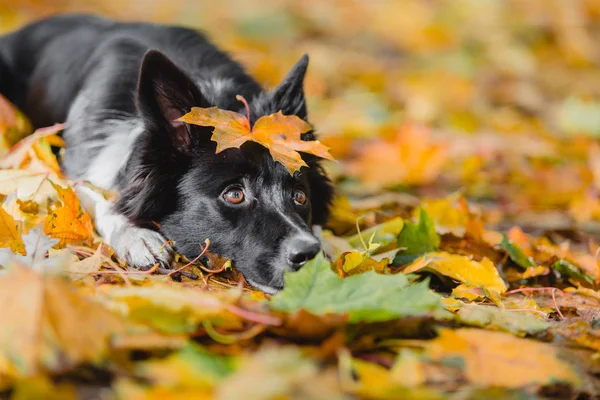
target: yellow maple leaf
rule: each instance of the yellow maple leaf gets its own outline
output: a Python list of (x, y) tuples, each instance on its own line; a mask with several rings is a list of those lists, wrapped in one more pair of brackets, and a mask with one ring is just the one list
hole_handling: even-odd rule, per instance
[(507, 288), (494, 265), (489, 259), (484, 257), (480, 262), (471, 259), (465, 256), (452, 254), (445, 252), (433, 252), (425, 255), (417, 259), (403, 271), (406, 274), (419, 271), (425, 268), (432, 270), (440, 274), (470, 285), (482, 287), (486, 290), (497, 295), (506, 292)]
[[(291, 174), (307, 165), (302, 159), (298, 151), (308, 153), (326, 159), (333, 159), (329, 152), (329, 148), (317, 140), (309, 141), (302, 141), (301, 135), (311, 130), (311, 125), (295, 115), (285, 115), (280, 111), (274, 114), (261, 117), (255, 122), (253, 127), (250, 126), (248, 111), (248, 118), (232, 111), (222, 110), (215, 107), (207, 108), (193, 107), (191, 111), (177, 120), (196, 125), (214, 127), (211, 139), (217, 143), (216, 153), (231, 148), (238, 148), (247, 141), (253, 141), (267, 148), (274, 160), (284, 165)], [(237, 96), (238, 100), (243, 101), (249, 111), (247, 104), (241, 96)]]
[(59, 185), (52, 183), (58, 194), (62, 204), (49, 213), (44, 222), (44, 233), (54, 238), (61, 239), (61, 244), (72, 243), (78, 244), (81, 243), (88, 243), (93, 241), (93, 229), (92, 220), (85, 210), (81, 207), (80, 202), (75, 193), (70, 187), (63, 188)]
[(10, 250), (16, 253), (25, 254), (25, 246), (22, 237), (22, 226), (21, 222), (16, 220), (0, 206), (0, 248), (10, 248)]

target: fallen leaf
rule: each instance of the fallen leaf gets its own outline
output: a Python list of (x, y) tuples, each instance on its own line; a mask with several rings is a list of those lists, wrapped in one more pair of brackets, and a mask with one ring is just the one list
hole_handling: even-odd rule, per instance
[(77, 391), (74, 385), (67, 383), (55, 383), (49, 378), (40, 375), (18, 381), (11, 394), (11, 400), (32, 400), (36, 399), (53, 400), (77, 400)]
[(65, 269), (66, 274), (71, 280), (75, 281), (80, 280), (92, 273), (99, 271), (102, 265), (103, 261), (103, 249), (101, 244), (92, 255), (81, 260), (74, 262), (68, 263)]
[(471, 259), (465, 256), (451, 254), (444, 252), (436, 252), (434, 253), (428, 253), (417, 260), (402, 271), (406, 274), (417, 272), (425, 269), (467, 284), (471, 286), (479, 286), (488, 291), (498, 295), (504, 293), (507, 289), (506, 285), (499, 275), (497, 270), (493, 263), (488, 259), (484, 258), (479, 262)]
[(486, 296), (486, 291), (480, 286), (472, 285), (463, 283), (452, 289), (452, 295), (457, 298), (463, 298), (471, 302), (478, 299), (485, 298)]
[(22, 238), (22, 225), (20, 221), (17, 221), (0, 206), (0, 248), (8, 248), (13, 252), (23, 254), (25, 254), (25, 245)]
[(421, 202), (420, 207), (434, 220), (438, 232), (442, 234), (452, 232), (455, 236), (462, 237), (465, 233), (469, 216), (461, 207), (459, 203), (461, 197), (460, 193), (455, 193), (441, 199), (427, 199)]
[(416, 124), (406, 124), (399, 129), (395, 137), (391, 140), (379, 140), (368, 143), (361, 147), (361, 151), (357, 160), (351, 163), (348, 168), (349, 175), (357, 177), (363, 182), (372, 188), (391, 187), (398, 185), (415, 185), (431, 183), (437, 178), (447, 160), (447, 150), (446, 145), (434, 143), (427, 128)]
[(363, 248), (364, 238), (372, 238), (371, 241), (380, 245), (385, 246), (394, 241), (403, 229), (404, 225), (404, 219), (397, 217), (383, 223), (371, 227), (360, 232), (348, 238), (349, 244), (355, 248)]
[[(354, 358), (352, 360), (352, 371), (356, 376), (356, 382), (348, 390), (361, 398), (388, 399), (408, 399), (431, 400), (440, 400), (444, 397), (435, 391), (419, 386), (424, 383), (425, 378), (423, 371), (419, 369), (420, 365), (416, 359), (415, 362), (408, 361), (408, 357), (403, 361), (397, 361), (391, 371), (377, 364)], [(409, 376), (403, 376), (402, 372), (407, 372)], [(416, 368), (412, 370), (407, 369), (408, 366)]]
[(65, 371), (83, 362), (97, 362), (107, 355), (112, 335), (124, 334), (127, 326), (123, 320), (100, 305), (79, 294), (66, 282), (59, 278), (42, 276), (30, 269), (13, 262), (8, 268), (8, 273), (0, 276), (0, 301), (3, 306), (3, 311), (0, 315), (0, 374), (14, 378), (31, 376), (46, 371)]
[(31, 125), (27, 118), (11, 103), (6, 98), (6, 97), (0, 94), (0, 156), (17, 143), (17, 142), (31, 133), (32, 129)]
[(223, 381), (216, 390), (215, 397), (222, 400), (236, 400), (242, 398), (250, 400), (289, 398), (335, 400), (348, 398), (341, 392), (334, 369), (321, 369), (313, 360), (304, 356), (298, 347), (265, 345), (257, 352), (251, 355), (247, 355), (240, 360), (239, 369)]
[(580, 269), (576, 266), (568, 261), (563, 259), (564, 260), (559, 260), (553, 263), (550, 267), (555, 270), (562, 274), (582, 282), (593, 283), (595, 278), (586, 274)]
[(419, 215), (419, 220), (418, 224), (406, 222), (397, 239), (397, 244), (402, 250), (398, 253), (394, 259), (393, 264), (398, 265), (406, 264), (410, 263), (423, 254), (437, 250), (440, 244), (440, 237), (436, 231), (434, 221), (428, 215), (425, 210), (421, 209)]
[[(49, 171), (58, 172), (58, 165), (55, 158), (49, 152), (48, 143), (42, 142), (47, 138), (56, 137), (50, 141), (54, 144), (63, 144), (62, 139), (55, 135), (64, 129), (64, 124), (55, 124), (54, 126), (37, 129), (33, 134), (26, 137), (18, 143), (4, 156), (0, 160), (0, 168), (19, 168), (23, 167), (32, 160), (39, 160), (42, 164), (46, 165)], [(49, 165), (44, 163), (49, 161)]]
[(439, 296), (430, 291), (426, 281), (411, 285), (404, 274), (388, 275), (381, 275), (371, 271), (341, 279), (331, 270), (330, 263), (320, 254), (297, 272), (286, 272), (284, 290), (273, 296), (269, 305), (274, 309), (289, 312), (293, 312), (303, 309), (317, 315), (332, 314), (349, 314), (349, 323), (382, 321), (411, 316), (424, 316), (440, 308)]
[(385, 258), (379, 261), (369, 257), (366, 253), (364, 254), (353, 249), (352, 251), (344, 255), (344, 257), (339, 261), (342, 265), (341, 269), (342, 273), (342, 277), (357, 275), (369, 271), (374, 271), (381, 274), (388, 272), (389, 259)]
[(502, 309), (492, 305), (485, 305), (465, 304), (458, 309), (456, 316), (457, 321), (464, 324), (477, 327), (508, 332), (512, 333), (518, 336), (533, 335), (542, 333), (551, 326), (543, 317), (537, 316), (532, 313), (520, 312), (526, 310), (515, 310)]
[[(48, 180), (48, 174), (27, 170), (18, 170), (0, 170), (0, 195), (8, 195), (15, 193), (17, 198), (23, 201), (33, 201), (40, 204), (45, 204), (48, 199), (55, 198), (57, 195), (56, 191), (52, 185)], [(61, 181), (59, 179), (57, 183)]]
[(189, 288), (177, 287), (157, 283), (148, 287), (110, 287), (105, 289), (105, 303), (107, 307), (120, 312), (131, 321), (153, 327), (160, 332), (172, 334), (195, 332), (202, 321), (209, 320), (224, 326), (231, 325), (235, 327), (240, 325), (239, 318), (226, 312), (226, 306), (236, 300), (236, 294), (232, 291), (217, 294)]
[(295, 115), (285, 115), (280, 111), (274, 114), (260, 117), (251, 128), (249, 118), (232, 111), (218, 109), (217, 107), (205, 108), (193, 107), (191, 111), (177, 120), (196, 125), (214, 127), (211, 139), (217, 143), (216, 153), (231, 148), (238, 148), (247, 141), (253, 141), (267, 148), (274, 160), (284, 165), (292, 175), (302, 167), (307, 165), (302, 159), (298, 152), (309, 153), (321, 158), (333, 159), (329, 153), (328, 148), (317, 140), (305, 141), (301, 139), (301, 135), (312, 130), (312, 126)]
[(0, 265), (8, 265), (13, 259), (21, 264), (29, 267), (41, 272), (47, 273), (51, 272), (56, 273), (62, 271), (64, 264), (61, 259), (50, 258), (46, 258), (49, 249), (58, 243), (58, 240), (50, 238), (43, 234), (41, 227), (36, 227), (22, 237), (25, 248), (25, 254), (16, 254), (8, 249), (0, 249)]
[(61, 245), (72, 244), (90, 243), (93, 242), (93, 229), (92, 220), (85, 210), (81, 207), (79, 199), (71, 187), (64, 188), (59, 185), (52, 183), (58, 194), (62, 204), (50, 212), (46, 218), (44, 224), (44, 233), (53, 238), (61, 239)]
[(513, 261), (519, 266), (526, 269), (526, 268), (535, 267), (535, 263), (531, 259), (525, 255), (521, 249), (504, 235), (502, 237), (502, 242), (498, 245), (507, 252), (511, 259)]
[(234, 364), (232, 358), (216, 356), (195, 343), (188, 343), (186, 346), (164, 359), (158, 360), (151, 360), (138, 363), (135, 368), (135, 376), (139, 379), (147, 380), (156, 388), (197, 388), (211, 389), (234, 371)]
[(501, 332), (493, 332), (469, 328), (457, 329), (459, 330), (441, 329), (438, 337), (429, 343), (425, 351), (425, 356), (432, 360), (440, 362), (456, 360), (452, 365), (459, 365), (470, 383), (487, 387), (492, 386), (510, 388), (519, 388), (531, 385), (540, 386), (549, 385), (559, 382), (566, 383), (576, 387), (582, 382), (574, 368), (559, 358), (556, 350), (551, 345), (517, 337)]

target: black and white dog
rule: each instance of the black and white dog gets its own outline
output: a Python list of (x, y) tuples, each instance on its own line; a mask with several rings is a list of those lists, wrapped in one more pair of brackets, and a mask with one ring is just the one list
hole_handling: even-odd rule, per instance
[[(195, 106), (221, 108), (246, 114), (236, 96), (241, 95), (249, 101), (252, 121), (280, 110), (285, 114), (308, 118), (302, 86), (309, 58), (303, 56), (279, 86), (268, 93), (235, 62), (196, 32), (185, 28), (142, 23), (121, 23), (93, 16), (69, 15), (54, 17), (31, 24), (0, 39), (0, 92), (24, 111), (36, 128), (66, 121), (64, 136), (67, 145), (61, 165), (71, 179), (86, 180), (99, 187), (120, 191), (119, 200), (113, 205), (92, 191), (81, 190), (93, 213), (96, 229), (121, 258), (137, 268), (146, 268), (158, 262), (166, 269), (171, 264), (174, 248), (164, 245), (167, 238), (173, 241), (175, 249), (191, 260), (200, 253), (200, 245), (209, 237), (212, 252), (232, 259), (249, 283), (269, 293), (283, 288), (283, 270), (296, 270), (318, 253), (320, 245), (311, 228), (326, 221), (333, 188), (314, 158), (302, 155), (310, 168), (304, 168), (292, 177), (284, 166), (274, 161), (263, 147), (251, 142), (215, 155), (216, 144), (210, 140), (212, 128), (172, 122)], [(304, 140), (315, 140), (313, 132), (302, 135)]]

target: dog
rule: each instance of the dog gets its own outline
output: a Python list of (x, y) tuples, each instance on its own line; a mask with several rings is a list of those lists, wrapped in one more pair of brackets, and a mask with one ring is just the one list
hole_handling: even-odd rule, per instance
[[(146, 23), (124, 23), (90, 15), (61, 15), (38, 21), (0, 38), (0, 92), (28, 116), (35, 127), (49, 126), (57, 122), (66, 122), (62, 136), (67, 146), (61, 158), (61, 167), (70, 179), (88, 181), (99, 188), (119, 191), (118, 201), (111, 203), (85, 187), (77, 191), (93, 217), (96, 230), (124, 261), (137, 269), (147, 269), (159, 262), (161, 271), (169, 271), (175, 250), (190, 260), (201, 254), (201, 245), (207, 237), (215, 254), (231, 259), (248, 283), (267, 293), (274, 293), (282, 289), (284, 270), (296, 271), (320, 251), (320, 243), (312, 228), (326, 223), (332, 196), (332, 185), (315, 157), (301, 154), (308, 166), (291, 176), (283, 165), (274, 161), (266, 149), (255, 143), (247, 142), (238, 149), (229, 149), (215, 155), (216, 143), (210, 140), (213, 129), (174, 121), (195, 107), (219, 107), (247, 115), (236, 95), (242, 95), (249, 103), (251, 123), (261, 117), (279, 111), (308, 120), (303, 85), (309, 57), (303, 56), (278, 86), (267, 92), (236, 62), (208, 41), (203, 34), (187, 28)], [(316, 140), (313, 131), (301, 135), (303, 140)]]

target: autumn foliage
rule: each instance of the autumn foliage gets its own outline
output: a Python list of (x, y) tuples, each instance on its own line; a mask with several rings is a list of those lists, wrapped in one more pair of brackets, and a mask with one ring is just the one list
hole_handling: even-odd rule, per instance
[[(61, 125), (33, 131), (25, 116), (0, 97), (0, 397), (69, 399), (96, 396), (130, 399), (294, 399), (593, 398), (599, 396), (600, 220), (600, 64), (599, 57), (600, 7), (593, 1), (424, 1), (370, 2), (268, 0), (248, 6), (245, 1), (150, 3), (102, 1), (93, 6), (78, 0), (31, 2), (23, 11), (11, 6), (0, 29), (9, 29), (36, 15), (91, 7), (123, 18), (152, 19), (170, 22), (184, 14), (187, 22), (199, 20), (264, 83), (276, 82), (301, 52), (312, 55), (305, 89), (311, 123), (278, 113), (250, 122), (250, 116), (214, 108), (194, 108), (181, 120), (210, 128), (219, 152), (252, 141), (263, 146), (292, 173), (304, 166), (300, 152), (338, 161), (323, 163), (338, 191), (323, 235), (323, 252), (297, 272), (285, 274), (285, 290), (271, 297), (246, 285), (229, 261), (207, 252), (207, 264), (177, 256), (172, 268), (199, 275), (197, 281), (174, 273), (169, 276), (131, 269), (94, 232), (91, 220), (59, 167)], [(320, 142), (299, 140), (315, 126)]]
[(193, 107), (191, 111), (178, 119), (187, 123), (214, 128), (211, 139), (217, 143), (216, 153), (231, 148), (238, 148), (248, 141), (253, 141), (267, 148), (274, 160), (284, 165), (288, 170), (292, 174), (304, 166), (308, 166), (301, 157), (298, 151), (311, 154), (326, 159), (333, 160), (326, 147), (317, 140), (303, 141), (301, 135), (312, 130), (311, 125), (294, 115), (283, 115), (281, 111), (260, 118), (250, 127), (250, 110), (247, 102), (243, 97), (237, 96), (238, 100), (242, 101), (246, 107), (247, 113), (246, 117), (234, 112), (226, 110), (221, 110), (216, 107), (207, 108)]

